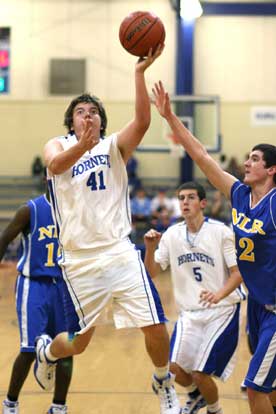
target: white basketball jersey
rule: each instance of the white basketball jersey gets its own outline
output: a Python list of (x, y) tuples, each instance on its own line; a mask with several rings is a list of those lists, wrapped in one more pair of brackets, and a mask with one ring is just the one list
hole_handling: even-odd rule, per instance
[[(233, 233), (227, 226), (220, 222), (206, 218), (200, 230), (192, 243), (189, 238), (185, 222), (178, 223), (170, 227), (162, 236), (158, 248), (155, 252), (155, 261), (159, 263), (164, 271), (170, 264), (175, 298), (180, 310), (193, 310), (202, 309), (202, 304), (199, 304), (200, 292), (205, 289), (215, 292), (223, 286), (228, 277), (228, 268), (237, 264), (233, 237)], [(213, 306), (220, 306), (232, 304), (245, 299), (244, 291), (238, 288), (218, 304)]]
[[(128, 191), (128, 180), (125, 165), (117, 145), (117, 135), (113, 134), (99, 142), (91, 151), (87, 151), (72, 167), (63, 173), (50, 178), (50, 190), (53, 208), (59, 234), (59, 238), (61, 245), (65, 251), (100, 248), (114, 245), (116, 242), (125, 240), (131, 231), (131, 220)], [(76, 135), (68, 134), (67, 137), (57, 137), (65, 150), (77, 143)]]

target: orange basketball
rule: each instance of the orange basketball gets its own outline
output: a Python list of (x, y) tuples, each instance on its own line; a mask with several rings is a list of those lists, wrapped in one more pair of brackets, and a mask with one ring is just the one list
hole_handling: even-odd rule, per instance
[(153, 53), (159, 44), (163, 44), (165, 39), (165, 28), (160, 18), (153, 13), (145, 11), (136, 11), (125, 17), (120, 26), (119, 35), (120, 41), (123, 47), (130, 53), (136, 56), (142, 57), (147, 56), (150, 48), (153, 48)]

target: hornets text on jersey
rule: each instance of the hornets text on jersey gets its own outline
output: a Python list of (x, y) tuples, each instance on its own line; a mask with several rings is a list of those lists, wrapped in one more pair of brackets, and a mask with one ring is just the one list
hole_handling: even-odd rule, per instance
[[(76, 164), (61, 174), (50, 177), (49, 184), (51, 200), (61, 246), (64, 251), (77, 251), (81, 249), (94, 249), (117, 245), (127, 239), (131, 231), (131, 218), (128, 191), (128, 179), (124, 162), (117, 144), (117, 134), (104, 138), (90, 151), (86, 151)], [(76, 144), (77, 140), (76, 136), (70, 133), (66, 136), (58, 137), (59, 141), (65, 150)]]

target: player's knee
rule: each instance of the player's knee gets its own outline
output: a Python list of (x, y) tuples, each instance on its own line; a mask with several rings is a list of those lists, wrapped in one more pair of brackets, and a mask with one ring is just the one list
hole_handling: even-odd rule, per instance
[(247, 387), (247, 393), (249, 401), (254, 404), (254, 403), (260, 399), (267, 398), (269, 398), (268, 394), (258, 391), (249, 387)]
[(171, 362), (170, 365), (170, 370), (173, 374), (177, 375), (177, 373), (179, 373), (181, 369), (178, 364), (174, 363), (176, 362)]
[(74, 355), (76, 355), (80, 354), (84, 352), (88, 344), (80, 343), (76, 344), (75, 343), (73, 347), (74, 353)]
[(169, 337), (167, 329), (165, 325), (166, 324), (161, 323), (161, 324), (152, 325), (147, 327), (142, 328), (143, 333), (144, 331), (145, 336), (153, 338), (154, 340), (163, 341), (169, 341)]
[(27, 364), (27, 365), (32, 363), (35, 359), (36, 354), (34, 353), (36, 352), (21, 352), (19, 356), (19, 357), (22, 361), (23, 363)]
[[(74, 340), (70, 340), (71, 352), (72, 350), (71, 355), (77, 355), (83, 353), (88, 345), (91, 339), (95, 329), (94, 327), (92, 328), (91, 328), (83, 334), (77, 335), (72, 339)], [(68, 337), (67, 340), (68, 342)]]
[(83, 353), (87, 347), (89, 343), (89, 338), (88, 338), (84, 336), (80, 335), (73, 340), (72, 345), (73, 351), (73, 355), (77, 355)]
[(202, 372), (197, 371), (193, 371), (192, 374), (193, 381), (197, 384), (199, 384), (207, 379), (211, 379), (212, 378), (208, 375)]

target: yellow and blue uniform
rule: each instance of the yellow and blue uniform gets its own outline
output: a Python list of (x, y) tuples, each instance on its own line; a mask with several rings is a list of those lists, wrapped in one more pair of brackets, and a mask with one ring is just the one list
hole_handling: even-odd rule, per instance
[(35, 338), (44, 333), (54, 336), (59, 333), (66, 330), (65, 325), (63, 303), (63, 280), (61, 271), (57, 263), (58, 250), (59, 248), (56, 229), (52, 217), (50, 204), (44, 194), (36, 199), (30, 200), (27, 204), (30, 210), (30, 226), (28, 234), (22, 234), (21, 241), (21, 255), (17, 267), (18, 272), (19, 272), (16, 285), (16, 306), (20, 330), (21, 344), (21, 352), (35, 352)]
[(251, 203), (251, 188), (236, 180), (231, 190), (232, 212), (232, 221), (235, 234), (238, 265), (248, 290), (248, 324), (250, 341), (254, 352), (245, 381), (245, 385), (258, 391), (270, 393), (276, 386), (276, 260), (275, 256), (276, 248), (276, 187), (269, 192), (252, 208)]

